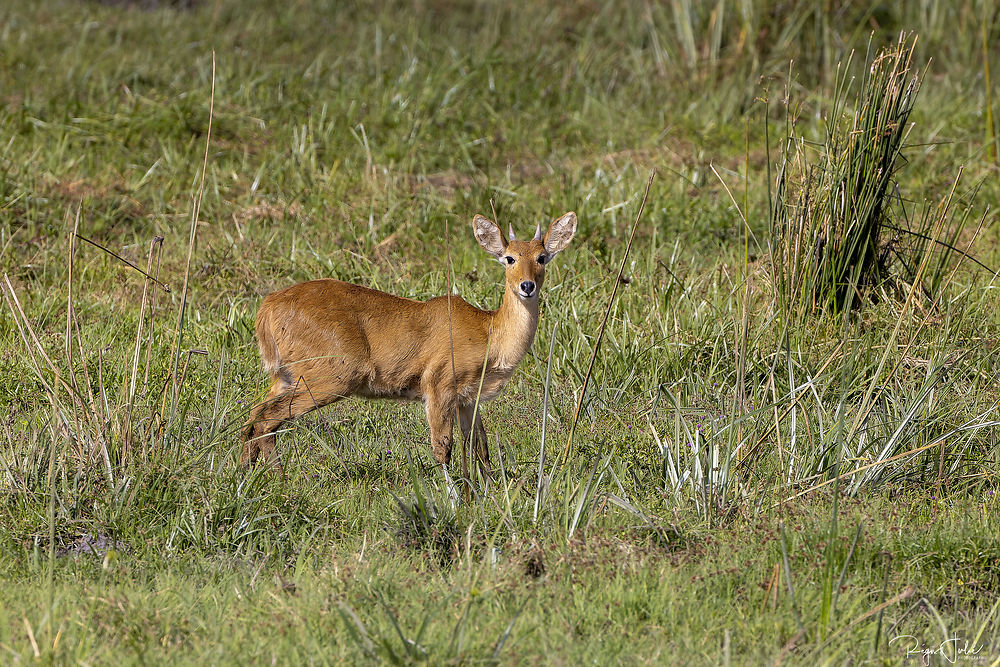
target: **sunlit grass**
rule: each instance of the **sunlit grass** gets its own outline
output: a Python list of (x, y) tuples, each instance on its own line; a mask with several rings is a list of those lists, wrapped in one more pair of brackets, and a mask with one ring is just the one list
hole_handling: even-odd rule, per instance
[[(0, 13), (0, 274), (0, 462), (0, 649), (6, 661), (239, 663), (418, 662), (737, 664), (903, 660), (895, 636), (912, 635), (928, 647), (956, 635), (997, 657), (997, 567), (996, 312), (991, 268), (1000, 265), (991, 208), (1000, 192), (985, 141), (981, 42), (953, 38), (963, 28), (993, 44), (999, 27), (979, 3), (930, 2), (828, 13), (819, 1), (788, 7), (748, 2), (527, 6), (442, 2), (372, 6), (204, 2), (190, 10), (53, 0)], [(580, 216), (579, 237), (549, 268), (536, 344), (500, 398), (483, 409), (496, 471), (493, 480), (454, 480), (433, 466), (422, 407), (351, 400), (299, 421), (278, 441), (286, 475), (239, 469), (239, 429), (263, 387), (252, 322), (262, 294), (301, 280), (334, 276), (421, 300), (455, 289), (476, 306), (498, 306), (501, 275), (469, 233), (472, 214), (490, 213), (491, 199), (500, 222), (525, 231), (567, 209)], [(912, 261), (844, 312), (788, 308), (769, 215), (786, 116), (807, 149), (826, 140), (837, 90), (866, 63), (850, 48), (894, 44), (901, 29), (918, 32), (915, 67), (929, 65), (889, 187), (893, 207), (973, 259), (883, 236), (902, 257), (934, 258), (915, 282)], [(567, 466), (558, 462), (650, 169), (657, 172), (606, 326)], [(96, 246), (80, 241), (69, 263), (70, 231), (77, 231), (170, 286), (168, 292)], [(189, 271), (187, 251), (206, 142), (209, 161)], [(184, 277), (189, 284), (183, 343), (172, 361)], [(207, 143), (215, 51), (213, 137)]]

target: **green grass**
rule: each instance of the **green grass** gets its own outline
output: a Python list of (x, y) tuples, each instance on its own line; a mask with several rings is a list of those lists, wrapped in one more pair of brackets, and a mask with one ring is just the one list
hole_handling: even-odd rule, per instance
[[(88, 663), (389, 663), (918, 664), (905, 648), (936, 649), (953, 636), (977, 649), (984, 665), (1000, 659), (996, 330), (999, 323), (991, 271), (903, 234), (880, 241), (937, 269), (917, 291), (908, 265), (847, 313), (784, 309), (770, 216), (787, 117), (806, 152), (846, 113), (837, 62), (862, 72), (865, 49), (895, 43), (901, 30), (917, 32), (914, 64), (927, 67), (893, 179), (893, 211), (917, 228), (937, 220), (937, 232), (987, 267), (1000, 267), (994, 212), (1000, 192), (983, 58), (996, 73), (1000, 15), (989, 2), (828, 7), (826, 3), (569, 3), (512, 9), (490, 2), (440, 1), (364, 5), (206, 1), (190, 10), (50, 0), (0, 7), (0, 275), (0, 407), (0, 652), (4, 662)], [(264, 386), (252, 330), (261, 296), (300, 280), (333, 276), (419, 299), (457, 291), (483, 308), (499, 304), (501, 272), (471, 237), (471, 215), (490, 212), (492, 199), (499, 219), (524, 233), (569, 209), (579, 213), (579, 235), (548, 271), (537, 343), (499, 399), (483, 408), (491, 446), (504, 452), (494, 480), (451, 485), (433, 464), (421, 406), (351, 400), (304, 419), (278, 440), (286, 475), (239, 469), (239, 429)], [(657, 172), (607, 325), (566, 466), (557, 465), (648, 175)], [(170, 285), (163, 291), (96, 246), (80, 241), (67, 261), (77, 209), (79, 232)], [(203, 196), (187, 275), (188, 245), (209, 127), (214, 50), (215, 92)], [(551, 363), (542, 485), (538, 479), (546, 372)], [(188, 284), (182, 346), (173, 348), (185, 278)], [(961, 169), (950, 216), (938, 215)]]

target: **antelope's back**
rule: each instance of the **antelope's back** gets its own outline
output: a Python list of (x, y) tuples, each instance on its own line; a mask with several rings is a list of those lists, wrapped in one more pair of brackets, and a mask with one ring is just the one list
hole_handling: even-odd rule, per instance
[[(324, 279), (301, 283), (273, 293), (264, 299), (257, 317), (257, 336), (265, 368), (273, 374), (285, 376), (286, 382), (291, 383), (296, 375), (309, 371), (341, 373), (354, 378), (349, 391), (370, 395), (410, 394), (415, 383), (428, 373), (435, 373), (446, 363), (450, 366), (451, 353), (446, 296), (425, 303), (332, 279)], [(481, 356), (487, 327), (481, 320), (489, 315), (454, 296), (451, 313), (457, 357)]]

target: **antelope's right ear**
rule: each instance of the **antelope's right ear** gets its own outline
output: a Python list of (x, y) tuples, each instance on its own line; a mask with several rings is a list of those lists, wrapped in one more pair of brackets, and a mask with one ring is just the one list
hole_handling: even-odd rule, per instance
[(508, 242), (500, 229), (494, 222), (483, 216), (477, 214), (473, 220), (474, 235), (482, 247), (489, 253), (498, 259), (505, 253)]

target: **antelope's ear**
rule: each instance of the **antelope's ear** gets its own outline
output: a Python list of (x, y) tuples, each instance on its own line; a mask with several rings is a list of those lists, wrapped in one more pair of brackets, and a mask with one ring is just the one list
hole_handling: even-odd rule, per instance
[(563, 250), (569, 244), (575, 233), (577, 226), (577, 218), (575, 212), (569, 212), (552, 222), (544, 237), (543, 242), (546, 251), (551, 256)]
[(473, 219), (473, 223), (474, 234), (477, 240), (486, 251), (498, 259), (505, 253), (508, 242), (500, 229), (494, 222), (483, 216), (478, 214)]

